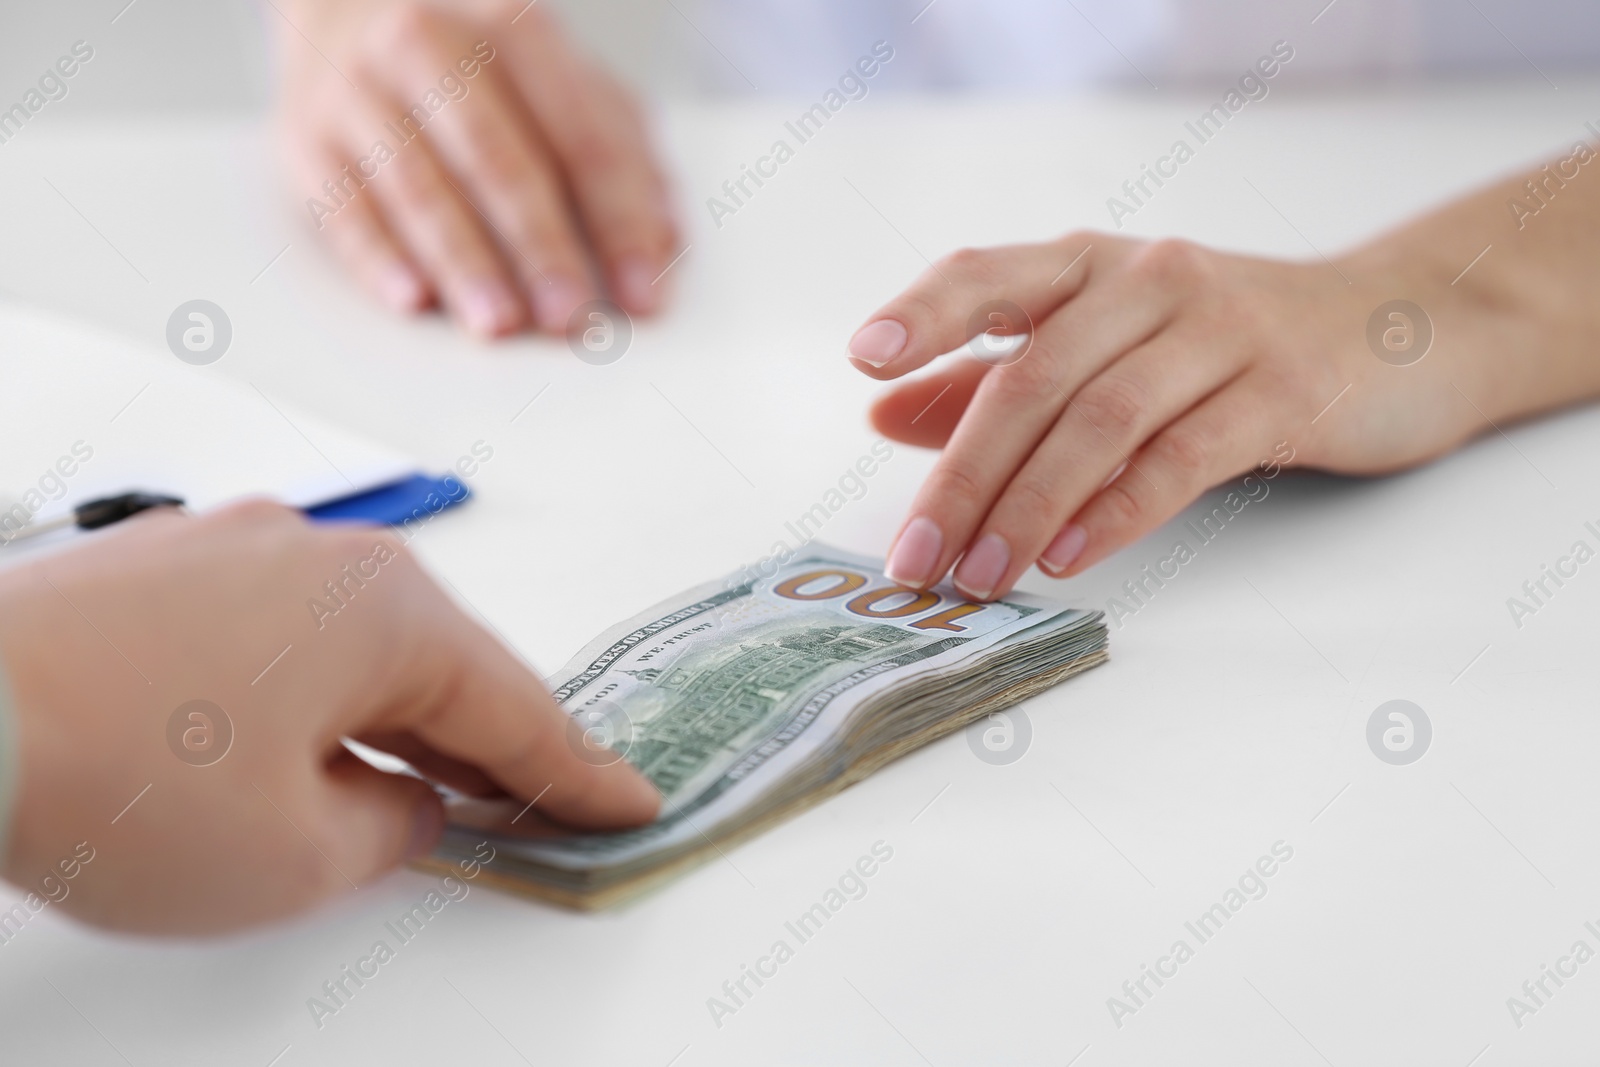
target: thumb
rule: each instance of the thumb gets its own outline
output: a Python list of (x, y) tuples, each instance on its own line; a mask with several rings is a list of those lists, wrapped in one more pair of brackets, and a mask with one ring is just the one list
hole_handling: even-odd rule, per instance
[[(392, 642), (373, 651), (395, 666), (382, 674), (382, 683), (350, 702), (331, 733), (361, 737), (407, 734), (449, 761), (448, 766), (469, 765), (500, 789), (539, 806), (542, 812), (565, 824), (586, 829), (613, 829), (643, 825), (657, 816), (661, 798), (648, 779), (619, 756), (589, 743), (593, 738), (580, 729), (573, 734), (573, 717), (556, 701), (538, 678), (489, 632), (469, 619), (425, 574), (409, 555), (396, 552), (397, 579), (383, 587), (394, 608), (388, 617), (400, 626), (398, 651)], [(442, 761), (422, 759), (418, 767), (440, 766)], [(397, 841), (392, 847), (396, 855), (405, 847)]]
[[(432, 701), (411, 708), (408, 720), (398, 723), (443, 756), (473, 765), (504, 790), (536, 805), (542, 813), (570, 827), (594, 830), (626, 828), (646, 824), (657, 816), (662, 798), (650, 781), (610, 747), (609, 729), (588, 730), (556, 702), (538, 678), (487, 633), (450, 605), (430, 617), (435, 629), (427, 651), (436, 661), (431, 669), (423, 665), (428, 655), (416, 659), (423, 677), (449, 678)], [(614, 708), (620, 723), (600, 722), (599, 727), (620, 727), (632, 735), (625, 710)]]
[(325, 839), (330, 842), (327, 857), (343, 877), (339, 880), (363, 888), (390, 870), (435, 848), (445, 826), (442, 802), (427, 783), (415, 778), (380, 771), (344, 749), (329, 765), (320, 801)]

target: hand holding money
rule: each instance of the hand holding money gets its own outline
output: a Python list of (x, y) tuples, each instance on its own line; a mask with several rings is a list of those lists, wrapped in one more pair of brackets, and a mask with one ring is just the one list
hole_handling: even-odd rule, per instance
[[(572, 906), (600, 907), (646, 889), (843, 788), (903, 753), (1104, 659), (1105, 631), (1097, 617), (1019, 596), (979, 606), (943, 590), (914, 592), (887, 581), (876, 562), (814, 547), (769, 578), (697, 588), (597, 639), (553, 682), (556, 701), (509, 651), (460, 613), (384, 531), (312, 527), (286, 508), (251, 502), (197, 517), (152, 512), (73, 550), (0, 573), (0, 643), (16, 730), (9, 741), (22, 768), (2, 875), (80, 919), (148, 932), (213, 932), (266, 921), (359, 886), (435, 847), (443, 816), (433, 788), (415, 778), (384, 773), (354, 757), (341, 741), (349, 737), (401, 758), (451, 793), (454, 828), (439, 846), (436, 861), (474, 862), (487, 826), (500, 851), (484, 878)], [(370, 558), (379, 568), (330, 619), (305, 608), (355, 562)]]
[[(432, 778), (466, 792), (511, 796), (568, 825), (598, 829), (635, 825), (653, 818), (659, 802), (654, 790), (627, 765), (581, 760), (564, 738), (569, 722), (529, 670), (449, 600), (386, 530), (313, 526), (289, 509), (256, 501), (191, 518), (168, 510), (138, 516), (72, 550), (0, 573), (0, 643), (15, 730), (0, 739), (0, 757), (16, 755), (20, 782), (0, 874), (13, 884), (37, 889), (10, 930), (45, 903), (97, 924), (150, 932), (211, 932), (267, 921), (361, 885), (433, 847), (443, 822), (439, 802), (426, 782), (377, 770), (348, 753), (340, 738), (353, 737), (406, 759)], [(343, 581), (348, 605), (320, 623), (306, 605)], [(344, 576), (365, 559), (377, 566), (359, 586)]]
[(582, 834), (553, 827), (518, 804), (464, 799), (451, 806), (452, 824), (433, 863), (463, 860), (489, 834), (499, 855), (489, 881), (544, 899), (581, 908), (603, 907), (633, 896), (810, 807), (891, 761), (967, 723), (1016, 703), (1106, 659), (1106, 630), (1098, 615), (1016, 594), (988, 603), (973, 603), (945, 588), (917, 592), (884, 578), (880, 562), (813, 545), (767, 578), (737, 579), (693, 589), (629, 620), (590, 644), (551, 682), (555, 696), (572, 716), (574, 751), (597, 766), (625, 761), (641, 770), (662, 794), (661, 815), (647, 827), (611, 834)]

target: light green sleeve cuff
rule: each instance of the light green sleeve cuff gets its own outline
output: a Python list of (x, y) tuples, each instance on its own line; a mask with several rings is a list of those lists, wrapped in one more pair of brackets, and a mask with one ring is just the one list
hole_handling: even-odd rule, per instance
[(14, 796), (17, 784), (19, 755), (17, 749), (17, 736), (10, 699), (3, 668), (0, 668), (0, 864), (6, 859)]

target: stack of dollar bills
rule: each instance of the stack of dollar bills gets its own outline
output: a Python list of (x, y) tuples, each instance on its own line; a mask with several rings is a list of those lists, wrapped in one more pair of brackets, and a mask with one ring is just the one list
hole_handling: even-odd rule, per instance
[(523, 802), (451, 800), (451, 825), (430, 863), (466, 860), (487, 836), (497, 851), (483, 875), (496, 885), (570, 907), (605, 908), (662, 883), (849, 786), (896, 758), (981, 717), (1014, 704), (1107, 659), (1107, 631), (1101, 616), (1017, 593), (987, 604), (972, 603), (945, 587), (919, 594), (884, 577), (881, 562), (813, 544), (765, 578), (742, 576), (692, 589), (623, 623), (585, 648), (550, 682), (555, 696), (573, 716), (568, 743), (591, 763), (626, 759), (652, 780), (663, 796), (660, 816), (649, 826), (611, 834), (575, 833), (546, 822)]

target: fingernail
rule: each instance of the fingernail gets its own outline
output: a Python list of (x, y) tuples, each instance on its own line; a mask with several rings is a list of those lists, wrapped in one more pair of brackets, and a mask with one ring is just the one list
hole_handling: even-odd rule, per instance
[(445, 822), (443, 805), (436, 796), (428, 796), (414, 809), (410, 834), (406, 855), (406, 860), (413, 860), (431, 853), (438, 843), (443, 833)]
[(1004, 538), (997, 534), (991, 533), (985, 535), (966, 552), (955, 572), (954, 583), (963, 594), (974, 600), (988, 600), (1003, 577), (1010, 561), (1010, 547)]
[(1081, 553), (1087, 541), (1087, 530), (1081, 526), (1076, 524), (1069, 524), (1063, 529), (1046, 549), (1037, 562), (1040, 568), (1052, 576), (1058, 575), (1066, 570)]
[(647, 314), (655, 310), (658, 304), (659, 290), (653, 283), (656, 277), (650, 262), (640, 255), (622, 259), (615, 272), (615, 284), (617, 293), (629, 310), (642, 314)]
[(905, 347), (908, 337), (906, 327), (894, 319), (882, 319), (871, 323), (859, 330), (850, 341), (848, 350), (851, 357), (875, 367), (882, 367), (897, 356)]
[(556, 279), (549, 282), (535, 283), (533, 296), (536, 318), (541, 329), (557, 335), (564, 335), (568, 332), (570, 319), (573, 313), (586, 299), (586, 290), (566, 280)]
[(885, 566), (885, 574), (892, 580), (903, 585), (919, 587), (928, 582), (939, 559), (942, 547), (942, 530), (927, 516), (918, 516), (907, 525), (896, 542)]
[(378, 282), (381, 299), (393, 309), (400, 312), (412, 312), (421, 308), (425, 293), (423, 283), (409, 268), (395, 264), (385, 270)]
[(510, 291), (498, 283), (478, 283), (470, 286), (461, 294), (458, 311), (463, 323), (470, 332), (483, 337), (495, 336), (511, 328), (515, 323), (518, 312), (516, 299)]

